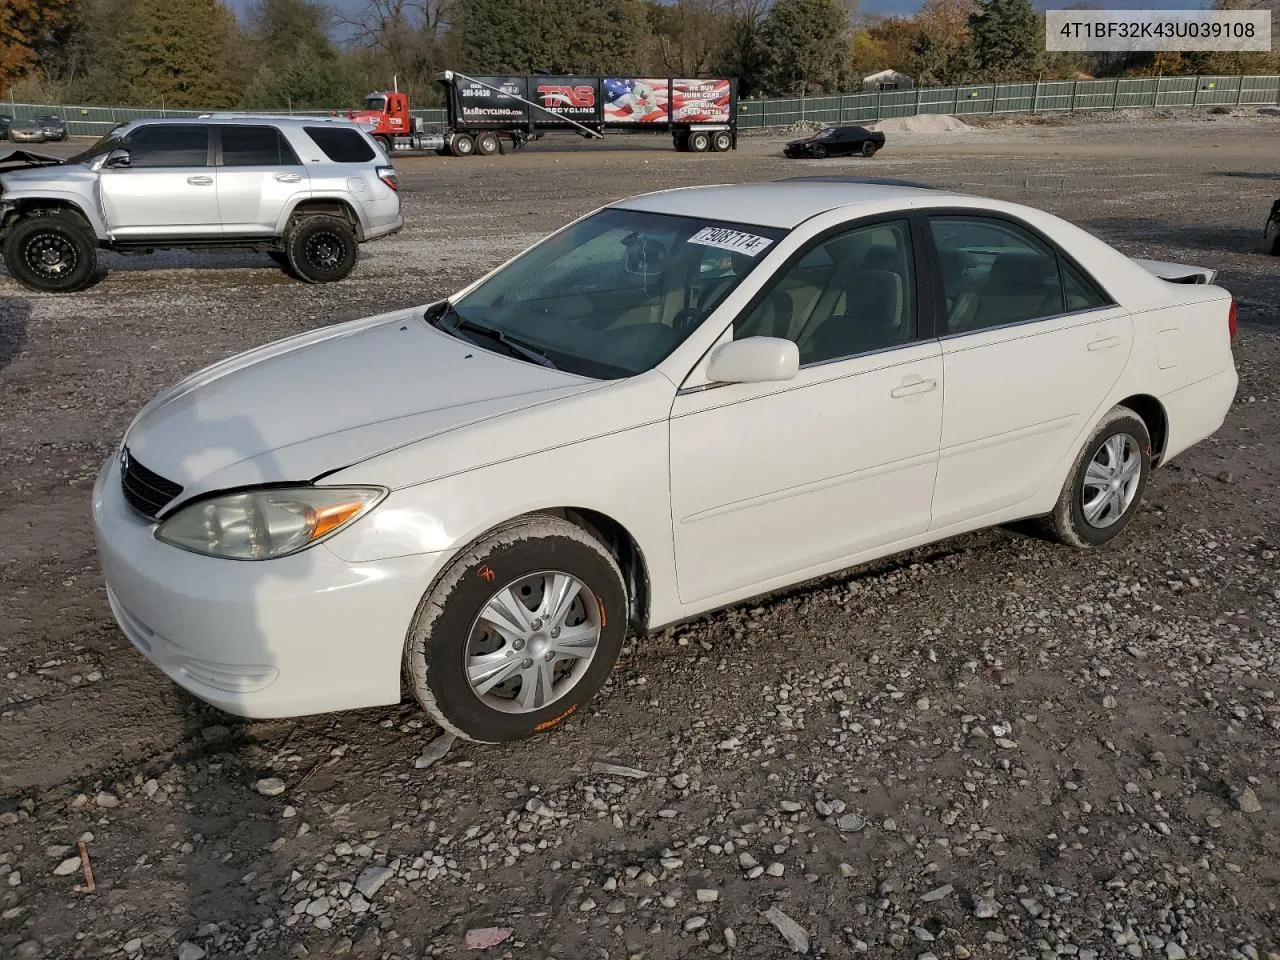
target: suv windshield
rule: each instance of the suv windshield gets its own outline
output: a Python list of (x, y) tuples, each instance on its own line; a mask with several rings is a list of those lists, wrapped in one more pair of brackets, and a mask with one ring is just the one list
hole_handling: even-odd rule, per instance
[(512, 354), (584, 376), (608, 379), (627, 377), (646, 371), (670, 354), (753, 269), (786, 231), (774, 228), (609, 208), (591, 216), (540, 243), (483, 282), (431, 321), (456, 335), (487, 347), (499, 342)]

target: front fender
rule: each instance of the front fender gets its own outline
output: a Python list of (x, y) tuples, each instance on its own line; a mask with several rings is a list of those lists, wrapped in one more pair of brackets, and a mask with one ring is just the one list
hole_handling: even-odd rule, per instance
[(70, 206), (82, 215), (89, 224), (97, 240), (102, 243), (109, 239), (106, 223), (95, 203), (80, 193), (74, 191), (54, 189), (26, 190), (6, 190), (3, 196), (3, 203), (8, 208), (37, 207), (43, 204), (47, 206)]

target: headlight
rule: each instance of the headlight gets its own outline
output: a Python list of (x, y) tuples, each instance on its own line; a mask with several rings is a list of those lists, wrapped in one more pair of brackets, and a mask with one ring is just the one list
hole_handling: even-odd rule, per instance
[(252, 490), (199, 501), (183, 508), (160, 524), (155, 534), (158, 539), (175, 546), (208, 556), (240, 560), (262, 560), (280, 557), (303, 550), (338, 531), (375, 506), (388, 491), (375, 487), (298, 487)]

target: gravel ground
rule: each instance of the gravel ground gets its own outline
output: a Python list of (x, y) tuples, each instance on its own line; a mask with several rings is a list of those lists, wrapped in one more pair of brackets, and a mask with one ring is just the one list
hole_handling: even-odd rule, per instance
[[(355, 275), (337, 287), (289, 282), (263, 255), (106, 257), (107, 278), (81, 296), (32, 296), (0, 274), (0, 894), (0, 957), (560, 957), (1078, 957), (1280, 957), (1280, 590), (1277, 422), (1280, 405), (1280, 261), (1261, 252), (1261, 225), (1280, 184), (1275, 165), (1280, 117), (1003, 128), (953, 136), (895, 137), (873, 161), (783, 162), (777, 138), (751, 137), (735, 155), (687, 156), (635, 139), (600, 146), (544, 143), (508, 157), (399, 159), (409, 225), (402, 235), (367, 247)], [(136, 655), (109, 618), (87, 518), (92, 476), (136, 410), (153, 393), (201, 365), (277, 337), (442, 295), (571, 217), (616, 197), (668, 185), (778, 177), (821, 170), (908, 177), (1041, 205), (1098, 232), (1130, 254), (1218, 266), (1240, 305), (1240, 394), (1221, 433), (1154, 476), (1143, 511), (1120, 544), (1086, 556), (1007, 529), (965, 536), (631, 642), (611, 683), (591, 707), (538, 740), (514, 746), (431, 748), (437, 732), (413, 705), (289, 721), (243, 723), (195, 703)], [(81, 840), (93, 869), (90, 892), (80, 859)]]

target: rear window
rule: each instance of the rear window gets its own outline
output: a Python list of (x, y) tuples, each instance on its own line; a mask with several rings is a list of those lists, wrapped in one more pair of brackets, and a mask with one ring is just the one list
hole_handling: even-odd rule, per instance
[(370, 142), (358, 131), (350, 128), (338, 127), (308, 126), (303, 129), (331, 161), (345, 163), (366, 162), (375, 158), (376, 154)]
[(223, 126), (221, 130), (223, 164), (227, 166), (263, 166), (296, 165), (300, 163), (295, 153), (276, 128), (268, 126)]

